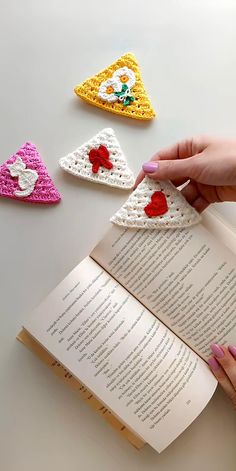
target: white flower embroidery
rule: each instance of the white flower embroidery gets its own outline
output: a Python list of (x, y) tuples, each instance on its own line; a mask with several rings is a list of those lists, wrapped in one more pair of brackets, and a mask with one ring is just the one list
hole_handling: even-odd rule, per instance
[(130, 104), (135, 100), (130, 91), (134, 85), (136, 81), (134, 72), (126, 66), (116, 70), (111, 78), (101, 83), (99, 90), (98, 95), (101, 99), (110, 103), (118, 101), (123, 102), (123, 105), (126, 106)]
[(134, 86), (136, 81), (134, 72), (132, 70), (125, 66), (116, 70), (113, 75), (113, 78), (122, 83), (120, 84), (126, 84), (129, 89), (130, 89)]
[(122, 87), (122, 83), (112, 77), (112, 78), (109, 79), (101, 83), (100, 87), (99, 88), (98, 96), (103, 100), (109, 102), (114, 102), (118, 100), (118, 98), (115, 94), (115, 92), (120, 92)]
[(9, 164), (8, 166), (10, 173), (12, 177), (18, 177), (18, 184), (21, 190), (17, 190), (14, 192), (15, 196), (20, 197), (26, 197), (30, 195), (34, 190), (34, 188), (39, 176), (37, 172), (34, 170), (30, 169), (26, 169), (26, 164), (22, 161), (21, 157), (17, 156), (15, 161), (13, 164)]

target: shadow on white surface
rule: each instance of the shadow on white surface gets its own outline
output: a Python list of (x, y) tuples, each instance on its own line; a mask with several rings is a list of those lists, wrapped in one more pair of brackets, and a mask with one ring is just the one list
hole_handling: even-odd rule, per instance
[(153, 120), (148, 120), (144, 121), (132, 118), (127, 117), (113, 113), (107, 111), (92, 105), (88, 103), (80, 98), (75, 96), (70, 102), (70, 108), (71, 112), (78, 112), (78, 120), (81, 115), (93, 118), (97, 116), (105, 121), (109, 123), (106, 127), (112, 127), (116, 125), (116, 124), (123, 125), (133, 128), (144, 129), (151, 127), (153, 123)]

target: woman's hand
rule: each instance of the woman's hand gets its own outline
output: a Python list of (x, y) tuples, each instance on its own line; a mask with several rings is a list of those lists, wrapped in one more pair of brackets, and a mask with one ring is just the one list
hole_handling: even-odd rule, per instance
[(216, 344), (212, 344), (211, 348), (213, 355), (208, 361), (209, 366), (225, 392), (231, 400), (236, 411), (236, 346), (228, 346), (228, 348)]
[(162, 150), (156, 153), (149, 162), (143, 164), (143, 169), (139, 174), (136, 180), (135, 187), (141, 182), (145, 175), (155, 180), (171, 180), (177, 187), (189, 181), (189, 183), (181, 190), (187, 200), (197, 211), (201, 212), (211, 203), (227, 201), (236, 201), (236, 140), (219, 139), (215, 139), (207, 137), (202, 137), (183, 141), (171, 147)]

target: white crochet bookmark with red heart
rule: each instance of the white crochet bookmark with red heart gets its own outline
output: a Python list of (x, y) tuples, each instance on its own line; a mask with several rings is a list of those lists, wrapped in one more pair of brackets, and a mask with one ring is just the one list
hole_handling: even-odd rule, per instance
[(156, 229), (169, 229), (182, 228), (196, 224), (200, 222), (201, 218), (197, 211), (189, 204), (181, 193), (171, 182), (167, 181), (163, 182), (155, 181), (146, 176), (142, 182), (130, 196), (124, 204), (114, 215), (110, 220), (113, 223), (121, 226), (137, 228)]

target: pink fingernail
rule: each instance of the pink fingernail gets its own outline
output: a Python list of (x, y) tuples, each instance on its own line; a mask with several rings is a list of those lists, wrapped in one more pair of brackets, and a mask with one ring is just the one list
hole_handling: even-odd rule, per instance
[(218, 364), (217, 360), (213, 357), (208, 359), (208, 363), (211, 369), (214, 371), (218, 370), (220, 367), (219, 362)]
[(236, 347), (234, 346), (229, 345), (228, 348), (229, 351), (236, 360)]
[(215, 344), (211, 344), (210, 347), (212, 351), (212, 352), (216, 357), (221, 359), (222, 358), (224, 357), (224, 352), (219, 345)]
[(147, 162), (142, 165), (143, 171), (146, 173), (153, 173), (157, 170), (159, 165), (158, 162)]

